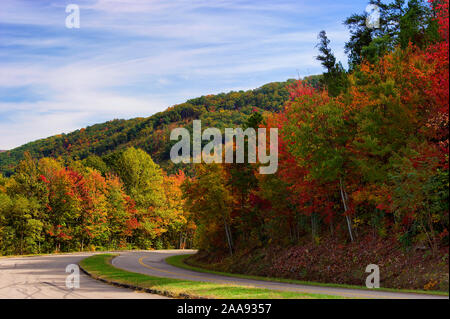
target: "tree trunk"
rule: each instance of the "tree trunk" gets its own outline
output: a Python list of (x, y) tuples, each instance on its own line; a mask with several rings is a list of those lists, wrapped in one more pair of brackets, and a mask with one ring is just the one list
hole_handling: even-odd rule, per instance
[(22, 231), (21, 235), (20, 246), (20, 253), (22, 256), (23, 252), (23, 246), (24, 236)]
[(231, 232), (229, 228), (228, 223), (227, 224), (226, 220), (224, 216), (224, 226), (226, 235), (229, 248), (231, 257), (233, 254), (233, 247), (231, 235)]
[(316, 223), (316, 218), (315, 213), (311, 213), (311, 232), (313, 244), (315, 241), (315, 239), (317, 235), (316, 226), (317, 226)]
[(330, 223), (330, 232), (332, 237), (334, 237), (334, 233), (333, 220), (331, 220)]
[(347, 202), (346, 197), (348, 198), (345, 193), (342, 181), (342, 179), (340, 179), (340, 190), (341, 198), (343, 203), (344, 209), (345, 214), (348, 228), (349, 235), (352, 242), (354, 241), (352, 230), (350, 217), (347, 214)]

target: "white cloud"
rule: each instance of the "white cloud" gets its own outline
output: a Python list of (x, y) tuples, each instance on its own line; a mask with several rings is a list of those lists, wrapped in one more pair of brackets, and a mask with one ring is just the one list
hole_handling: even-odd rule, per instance
[[(130, 118), (134, 116), (147, 116), (188, 98), (211, 93), (250, 88), (271, 81), (283, 80), (296, 75), (297, 69), (302, 77), (312, 70), (320, 71), (320, 65), (314, 58), (317, 53), (314, 47), (320, 28), (302, 22), (301, 17), (321, 13), (322, 7), (308, 1), (274, 1), (189, 0), (84, 0), (74, 1), (81, 7), (81, 30), (69, 30), (64, 27), (65, 1), (45, 1), (4, 0), (1, 5), (0, 22), (14, 25), (4, 33), (0, 30), (0, 41), (2, 48), (0, 63), (0, 88), (1, 92), (25, 87), (39, 98), (23, 101), (0, 100), (0, 112), (8, 115), (8, 121), (0, 119), (0, 149), (11, 148), (29, 141), (114, 118)], [(343, 58), (342, 45), (348, 34), (337, 20), (337, 26), (328, 33), (337, 56)], [(35, 33), (18, 32), (14, 26), (32, 28)]]

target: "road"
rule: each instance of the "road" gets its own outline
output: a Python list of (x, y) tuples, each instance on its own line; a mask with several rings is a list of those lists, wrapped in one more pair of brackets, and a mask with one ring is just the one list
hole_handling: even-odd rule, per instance
[[(26, 298), (51, 299), (62, 298), (101, 299), (105, 298), (114, 299), (147, 299), (166, 298), (157, 295), (133, 291), (128, 289), (111, 286), (95, 280), (80, 272), (80, 288), (72, 289), (66, 288), (65, 281), (67, 274), (65, 270), (67, 265), (75, 264), (93, 253), (79, 253), (77, 254), (51, 255), (46, 256), (11, 258), (0, 258), (0, 299), (9, 298), (22, 299)], [(229, 284), (307, 293), (334, 295), (352, 298), (424, 299), (448, 299), (448, 297), (428, 295), (400, 293), (395, 293), (373, 290), (346, 289), (292, 284), (245, 279), (198, 272), (182, 269), (169, 265), (164, 261), (167, 257), (180, 254), (192, 254), (192, 250), (164, 250), (160, 251), (134, 251), (120, 252), (120, 256), (114, 258), (111, 263), (116, 267), (130, 271), (154, 276), (199, 281)]]
[(11, 258), (0, 258), (0, 299), (145, 299), (166, 298), (161, 296), (152, 294), (134, 292), (128, 289), (116, 287), (97, 281), (80, 272), (80, 288), (76, 288), (72, 289), (66, 288), (65, 279), (70, 274), (65, 272), (67, 264), (77, 264), (80, 260), (92, 254), (68, 254), (66, 255), (60, 255), (29, 257)]
[(173, 278), (197, 281), (212, 282), (236, 285), (240, 285), (279, 290), (292, 291), (308, 293), (334, 295), (351, 298), (376, 299), (448, 299), (446, 296), (441, 296), (421, 294), (403, 293), (397, 293), (374, 290), (348, 289), (327, 287), (313, 286), (245, 279), (198, 272), (178, 268), (170, 265), (165, 262), (166, 258), (173, 255), (194, 253), (194, 251), (161, 250), (163, 251), (153, 251), (125, 252), (116, 257), (112, 260), (112, 264), (116, 267), (131, 271), (153, 276)]

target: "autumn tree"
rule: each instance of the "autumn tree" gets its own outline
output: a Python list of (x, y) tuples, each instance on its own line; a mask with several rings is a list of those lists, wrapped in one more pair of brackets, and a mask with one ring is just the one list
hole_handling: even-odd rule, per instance
[(186, 201), (185, 206), (187, 211), (193, 212), (195, 221), (197, 222), (197, 243), (200, 248), (207, 249), (213, 249), (216, 247), (227, 247), (230, 254), (233, 254), (233, 243), (231, 211), (234, 199), (232, 198), (231, 193), (227, 186), (225, 173), (220, 164), (196, 164), (196, 178), (187, 179), (183, 186), (183, 191)]

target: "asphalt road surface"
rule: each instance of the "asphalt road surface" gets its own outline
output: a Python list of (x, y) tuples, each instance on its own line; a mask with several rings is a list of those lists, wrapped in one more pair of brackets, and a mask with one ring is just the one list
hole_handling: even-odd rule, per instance
[(158, 295), (144, 293), (140, 293), (129, 289), (116, 287), (100, 282), (89, 277), (80, 271), (80, 288), (66, 288), (66, 277), (70, 274), (66, 272), (66, 266), (70, 264), (76, 264), (81, 260), (91, 254), (68, 254), (66, 255), (59, 255), (15, 258), (0, 258), (0, 299), (145, 299), (166, 298)]
[[(68, 264), (76, 264), (91, 253), (79, 253), (77, 254), (54, 255), (31, 257), (9, 258), (0, 258), (0, 298), (11, 298), (22, 299), (35, 298), (39, 299), (52, 298), (71, 298), (94, 299), (106, 298), (115, 299), (143, 299), (166, 298), (157, 295), (133, 291), (129, 289), (115, 287), (95, 280), (80, 272), (80, 288), (66, 288), (65, 280), (68, 275), (65, 271)], [(188, 250), (164, 250), (160, 251), (136, 251), (120, 252), (120, 256), (114, 258), (111, 263), (116, 267), (130, 271), (154, 276), (237, 285), (298, 292), (333, 295), (352, 298), (424, 299), (447, 299), (449, 297), (418, 294), (383, 292), (378, 290), (362, 290), (312, 286), (244, 279), (192, 271), (168, 265), (164, 260), (169, 256), (181, 254), (190, 254), (196, 251)]]
[(166, 263), (165, 259), (170, 256), (181, 254), (191, 254), (196, 251), (161, 250), (161, 251), (124, 252), (112, 260), (112, 264), (116, 267), (130, 271), (160, 277), (175, 278), (189, 280), (222, 283), (227, 284), (248, 286), (271, 289), (319, 294), (336, 295), (349, 298), (378, 299), (448, 299), (448, 296), (441, 296), (410, 293), (397, 293), (373, 290), (348, 289), (327, 287), (312, 286), (284, 283), (255, 280), (224, 276), (187, 270), (172, 266)]

